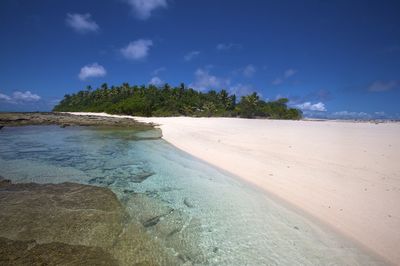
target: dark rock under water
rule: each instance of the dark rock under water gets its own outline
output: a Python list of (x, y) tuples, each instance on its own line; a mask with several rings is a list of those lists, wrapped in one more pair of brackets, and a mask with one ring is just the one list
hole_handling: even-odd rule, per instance
[(10, 181), (2, 179), (0, 183), (0, 243), (0, 265), (7, 265), (103, 265), (133, 265), (137, 263), (144, 263), (150, 265), (175, 265), (179, 264), (178, 258), (166, 253), (161, 245), (148, 236), (142, 224), (131, 219), (113, 192), (106, 188), (72, 183), (50, 184), (23, 183), (14, 185)]
[(39, 244), (33, 240), (27, 241), (11, 240), (6, 238), (0, 237), (0, 264), (5, 266), (8, 265), (108, 265), (118, 265), (118, 263), (109, 253), (98, 247), (91, 247), (79, 245), (70, 245), (62, 243), (54, 242), (43, 244)]

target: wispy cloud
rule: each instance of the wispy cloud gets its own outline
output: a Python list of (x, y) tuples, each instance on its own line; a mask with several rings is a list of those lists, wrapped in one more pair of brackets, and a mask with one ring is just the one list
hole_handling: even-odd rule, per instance
[(132, 8), (134, 12), (135, 15), (138, 19), (145, 20), (151, 17), (153, 11), (160, 8), (167, 8), (168, 4), (167, 0), (125, 0)]
[(150, 48), (153, 44), (154, 43), (150, 40), (144, 39), (141, 39), (131, 42), (125, 47), (121, 49), (120, 50), (121, 53), (125, 58), (133, 60), (140, 60), (146, 58), (148, 55)]
[(273, 86), (274, 85), (279, 85), (283, 83), (283, 80), (281, 78), (277, 78), (275, 79), (271, 82)]
[(289, 69), (284, 72), (284, 77), (287, 78), (291, 77), (292, 76), (297, 73), (297, 70), (291, 69)]
[(159, 77), (155, 76), (154, 78), (153, 76), (149, 82), (149, 84), (157, 86), (163, 85), (164, 83)]
[[(239, 83), (235, 84), (231, 84), (231, 80), (230, 78), (215, 76), (217, 75), (210, 74), (209, 69), (205, 68), (199, 68), (194, 72), (195, 77), (194, 81), (188, 86), (194, 89), (201, 91), (207, 91), (212, 89), (217, 90), (225, 89), (231, 93), (239, 97), (252, 93), (256, 91), (251, 84), (245, 84)], [(259, 92), (258, 94), (262, 97), (262, 96)]]
[(157, 75), (161, 73), (162, 72), (166, 71), (166, 68), (165, 67), (161, 67), (156, 69), (151, 73), (156, 76)]
[(286, 79), (288, 79), (297, 73), (297, 70), (292, 69), (288, 69), (285, 71), (284, 72), (282, 77), (278, 77), (271, 82), (272, 85), (279, 85), (283, 83)]
[(230, 79), (218, 77), (210, 74), (208, 70), (200, 68), (195, 71), (195, 78), (194, 82), (189, 85), (191, 87), (197, 90), (202, 91), (213, 89), (217, 89), (228, 88), (230, 84)]
[(369, 114), (365, 112), (361, 112), (345, 111), (340, 111), (332, 113), (332, 118), (343, 119), (369, 119), (373, 117)]
[(40, 100), (41, 98), (39, 95), (35, 94), (30, 91), (26, 91), (24, 92), (20, 91), (16, 91), (10, 96), (0, 93), (0, 103), (1, 101), (14, 104), (22, 103), (35, 102), (36, 102)]
[(217, 50), (221, 51), (225, 51), (233, 49), (239, 49), (243, 47), (239, 44), (235, 43), (219, 43), (216, 47)]
[[(239, 83), (232, 86), (230, 86), (229, 91), (230, 93), (234, 94), (239, 97), (247, 95), (252, 93), (255, 91), (252, 85), (247, 84), (243, 84)], [(259, 95), (261, 94), (259, 93), (258, 93)]]
[(184, 60), (186, 61), (190, 61), (196, 57), (200, 55), (200, 51), (192, 51), (188, 53), (184, 56)]
[(327, 110), (324, 103), (321, 102), (315, 103), (314, 104), (310, 102), (306, 102), (296, 105), (296, 107), (302, 110), (311, 111), (326, 112)]
[(253, 76), (254, 75), (256, 71), (256, 67), (254, 65), (251, 64), (247, 65), (247, 66), (243, 68), (242, 73), (245, 77), (249, 77), (248, 78)]
[(78, 74), (79, 79), (84, 80), (91, 78), (102, 77), (106, 75), (106, 70), (103, 66), (98, 64), (99, 63), (92, 63), (94, 64), (87, 65), (81, 68), (79, 75)]
[(84, 14), (76, 14), (78, 13), (72, 14), (68, 13), (65, 21), (67, 26), (71, 27), (71, 28), (77, 32), (82, 34), (90, 32), (95, 32), (99, 31), (99, 27), (97, 23), (91, 18), (91, 14), (88, 13)]
[(374, 92), (380, 92), (389, 91), (396, 88), (400, 86), (400, 82), (393, 80), (391, 81), (376, 81), (371, 84), (368, 88), (369, 91)]

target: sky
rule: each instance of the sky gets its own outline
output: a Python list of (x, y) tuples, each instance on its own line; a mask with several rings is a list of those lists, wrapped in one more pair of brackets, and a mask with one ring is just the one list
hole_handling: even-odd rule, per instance
[(96, 88), (105, 82), (111, 85), (119, 85), (125, 82), (132, 84), (178, 85), (182, 82), (197, 90), (204, 91), (224, 88), (240, 96), (256, 91), (264, 100), (274, 100), (280, 97), (287, 97), (291, 106), (299, 108), (309, 117), (346, 118), (383, 118), (400, 119), (400, 0), (367, 1), (287, 0), (79, 0), (0, 0), (0, 111), (49, 111), (65, 94), (77, 92), (89, 85)]

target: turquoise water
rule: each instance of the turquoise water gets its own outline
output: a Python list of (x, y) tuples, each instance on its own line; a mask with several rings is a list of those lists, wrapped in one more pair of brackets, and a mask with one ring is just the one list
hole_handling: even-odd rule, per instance
[[(203, 162), (192, 157), (159, 138), (160, 132), (156, 130), (141, 132), (117, 129), (93, 129), (81, 127), (60, 128), (56, 126), (32, 126), (30, 127), (5, 127), (0, 132), (0, 175), (17, 182), (57, 183), (68, 181), (107, 187), (113, 191), (134, 217), (143, 223), (147, 233), (162, 244), (168, 252), (182, 257), (182, 263), (200, 265), (376, 265), (381, 263), (351, 243), (320, 227), (309, 220), (275, 202), (265, 194)], [(173, 238), (171, 234), (180, 235), (178, 240)], [(147, 219), (153, 216), (157, 219)]]

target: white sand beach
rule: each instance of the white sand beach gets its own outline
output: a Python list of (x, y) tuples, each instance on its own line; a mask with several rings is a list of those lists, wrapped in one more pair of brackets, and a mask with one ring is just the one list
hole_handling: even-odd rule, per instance
[(161, 118), (145, 118), (135, 117), (139, 121), (156, 123), (161, 127), (164, 139), (179, 148), (245, 180), (307, 213), (395, 264), (400, 264), (400, 175), (400, 123), (384, 123), (324, 121), (289, 121), (229, 118), (193, 118), (183, 117)]

